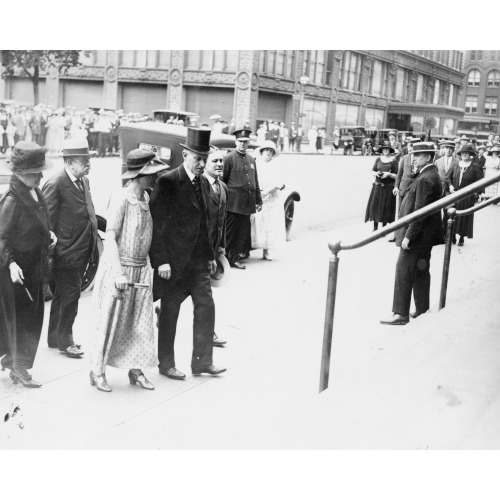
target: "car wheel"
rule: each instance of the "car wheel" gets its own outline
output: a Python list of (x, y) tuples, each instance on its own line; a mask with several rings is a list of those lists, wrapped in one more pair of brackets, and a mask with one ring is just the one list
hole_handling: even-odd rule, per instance
[(293, 224), (294, 210), (295, 201), (291, 198), (289, 198), (286, 202), (284, 208), (285, 215), (285, 219), (286, 239), (288, 240), (291, 232), (292, 222)]

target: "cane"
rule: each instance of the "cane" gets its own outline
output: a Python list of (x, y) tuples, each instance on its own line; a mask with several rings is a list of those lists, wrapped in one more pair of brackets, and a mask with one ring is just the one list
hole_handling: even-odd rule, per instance
[[(114, 329), (115, 320), (117, 321), (118, 314), (116, 314), (117, 303), (123, 301), (123, 291), (116, 288), (113, 292), (111, 307), (109, 313), (105, 331), (105, 337), (103, 350), (101, 364), (101, 369), (100, 373), (103, 374), (105, 368), (108, 355), (108, 346), (110, 343), (111, 336), (114, 332), (115, 328)], [(145, 289), (149, 288), (149, 284), (128, 282), (127, 285), (130, 288), (141, 289)]]

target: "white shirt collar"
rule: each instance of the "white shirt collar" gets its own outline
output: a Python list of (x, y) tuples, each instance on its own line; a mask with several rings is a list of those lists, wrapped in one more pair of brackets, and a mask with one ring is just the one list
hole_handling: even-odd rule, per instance
[(213, 184), (216, 180), (219, 180), (217, 179), (216, 179), (210, 175), (205, 171), (203, 174), (208, 180), (212, 186)]
[(74, 184), (77, 180), (77, 179), (71, 171), (65, 166), (64, 169), (65, 167), (66, 172)]
[(427, 168), (433, 165), (433, 163), (430, 163), (426, 165), (421, 169), (420, 168), (420, 173), (421, 173)]
[(193, 182), (195, 175), (189, 170), (185, 164), (183, 164), (183, 168), (184, 168), (191, 182)]

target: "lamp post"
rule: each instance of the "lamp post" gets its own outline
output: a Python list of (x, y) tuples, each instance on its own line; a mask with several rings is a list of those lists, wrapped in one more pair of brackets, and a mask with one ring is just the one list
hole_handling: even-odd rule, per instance
[(299, 115), (298, 126), (301, 125), (301, 120), (304, 115), (303, 110), (304, 106), (305, 86), (305, 85), (309, 84), (310, 80), (310, 78), (306, 75), (304, 75), (300, 77), (299, 81), (301, 85), (301, 91), (300, 110)]

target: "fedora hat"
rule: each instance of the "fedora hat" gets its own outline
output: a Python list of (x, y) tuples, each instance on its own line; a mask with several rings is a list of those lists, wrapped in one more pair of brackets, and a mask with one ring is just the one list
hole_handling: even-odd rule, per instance
[(472, 144), (467, 144), (463, 146), (460, 151), (457, 152), (457, 154), (468, 153), (471, 155), (475, 156), (476, 154), (476, 152)]
[(450, 140), (443, 140), (441, 144), (442, 147), (449, 147), (454, 149), (456, 146), (455, 142)]
[(83, 138), (76, 139), (66, 139), (63, 143), (63, 151), (62, 153), (63, 157), (86, 156), (93, 156), (97, 153), (94, 151), (89, 151), (89, 146), (87, 140)]
[(262, 151), (266, 149), (270, 149), (273, 150), (273, 156), (275, 156), (279, 154), (275, 144), (272, 140), (266, 140), (263, 145), (256, 149), (256, 151), (260, 154), (262, 154)]
[(12, 152), (10, 160), (7, 163), (7, 167), (12, 171), (18, 171), (22, 173), (39, 173), (49, 168), (46, 162), (45, 157), (46, 149), (33, 142), (27, 141), (19, 141), (15, 146)]
[(153, 152), (138, 148), (130, 151), (127, 155), (126, 162), (127, 171), (122, 174), (122, 179), (133, 179), (142, 174), (142, 176), (155, 174), (163, 170), (166, 170), (169, 166), (157, 158)]
[(208, 155), (210, 151), (210, 140), (211, 130), (207, 128), (201, 128), (187, 127), (187, 133), (186, 142), (180, 145), (184, 148), (201, 155)]
[(419, 142), (414, 145), (413, 150), (413, 154), (415, 155), (420, 153), (425, 154), (430, 154), (434, 155), (436, 152), (433, 142)]
[(228, 282), (230, 273), (230, 265), (227, 259), (224, 254), (221, 253), (217, 255), (216, 260), (217, 267), (215, 273), (210, 276), (210, 283), (212, 287), (222, 287)]
[(391, 146), (389, 141), (384, 141), (379, 145), (379, 149), (380, 151), (383, 149), (389, 149), (391, 154), (395, 152), (395, 151)]

